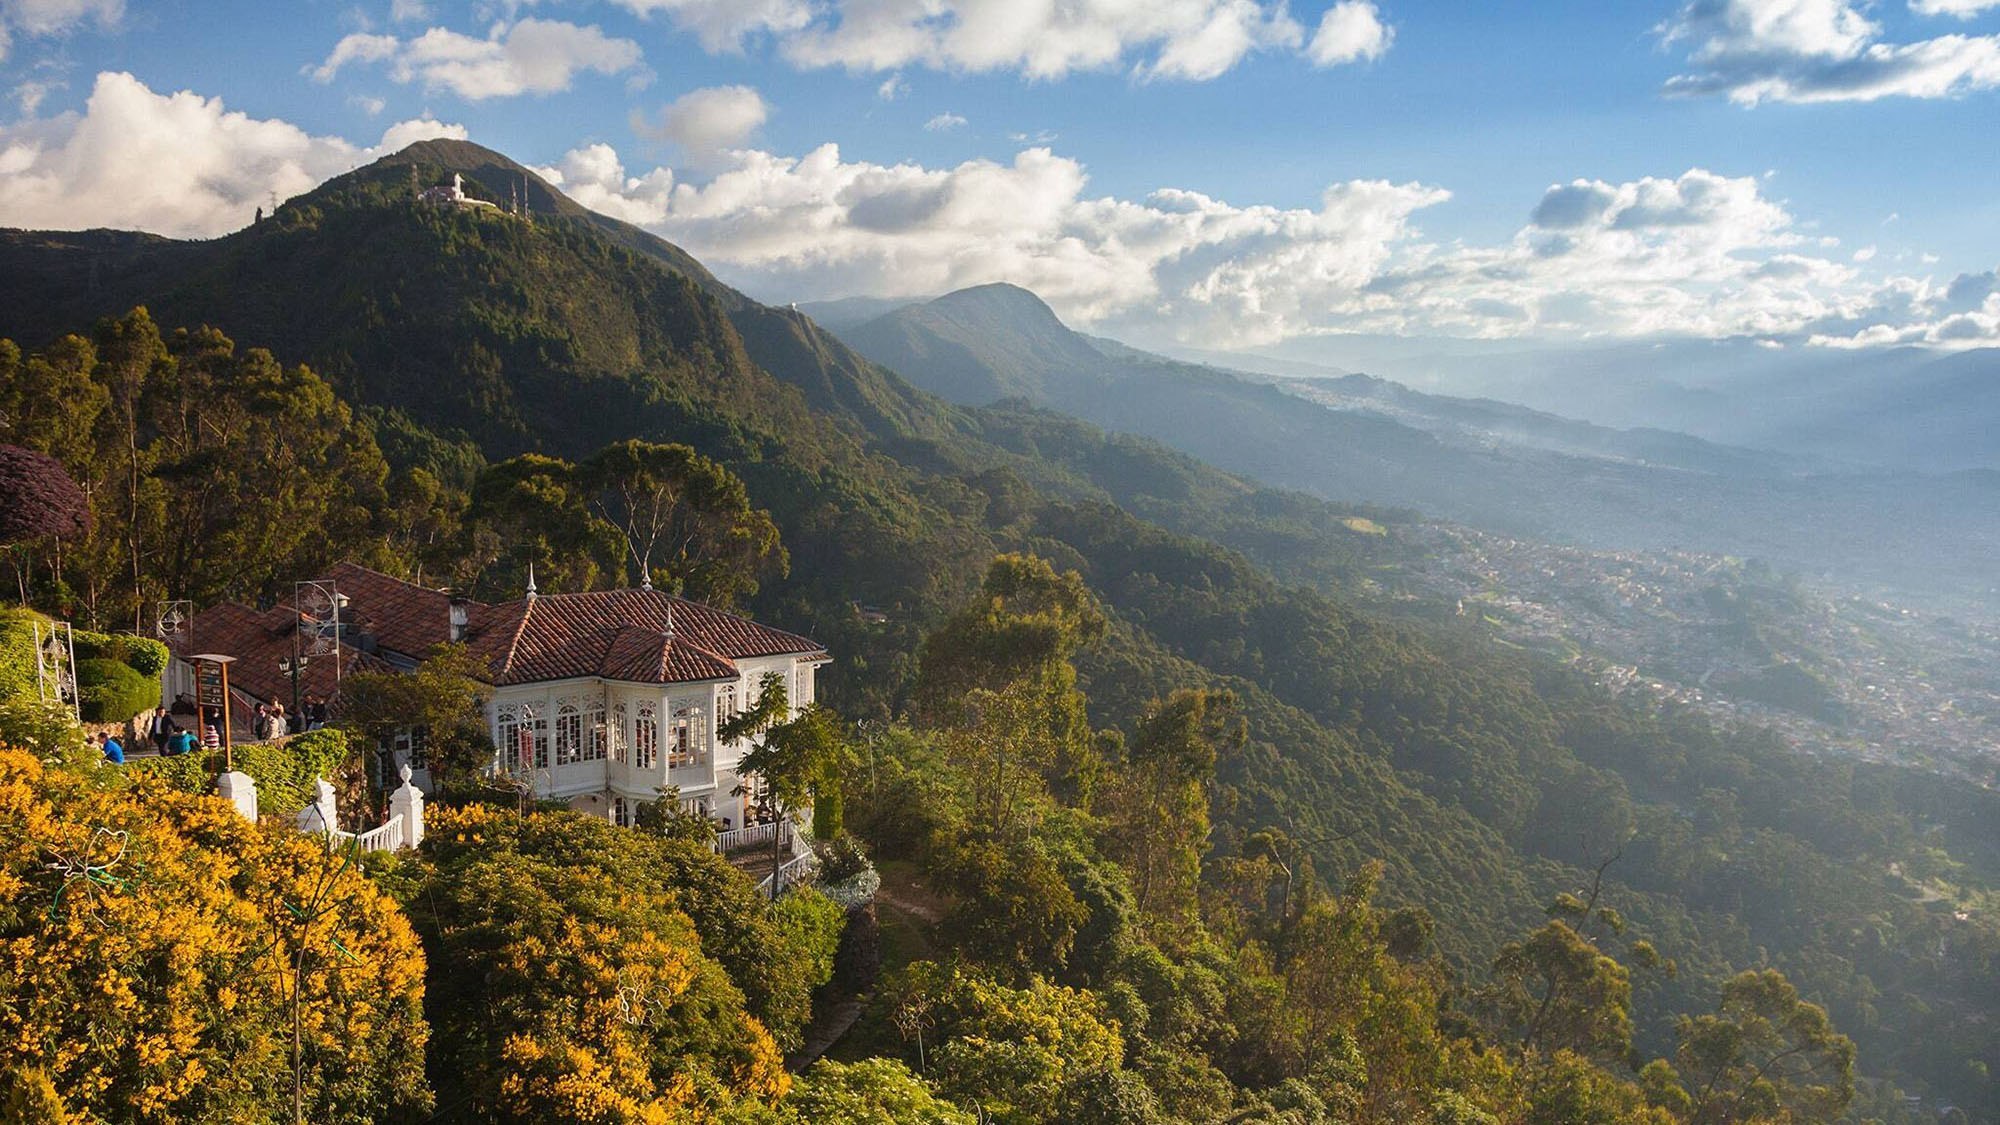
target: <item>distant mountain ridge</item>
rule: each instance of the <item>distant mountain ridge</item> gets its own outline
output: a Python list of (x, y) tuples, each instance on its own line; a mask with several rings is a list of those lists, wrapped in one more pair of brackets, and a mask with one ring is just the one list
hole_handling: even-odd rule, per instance
[[(1967, 471), (1927, 477), (1843, 468), (1828, 461), (1727, 446), (1662, 429), (1614, 429), (1492, 400), (1443, 397), (1359, 374), (1329, 379), (1291, 379), (1187, 363), (1117, 346), (1101, 347), (1064, 326), (1044, 302), (1013, 285), (986, 285), (899, 309), (840, 333), (856, 350), (934, 393), (973, 406), (1011, 397), (1076, 415), (1112, 430), (1145, 435), (1235, 473), (1344, 500), (1412, 509), (1505, 533), (1607, 549), (1692, 548), (1767, 559), (1796, 569), (1935, 593), (1994, 596), (1985, 556), (2000, 549), (2000, 475)], [(1932, 571), (1914, 572), (1906, 544), (1923, 542)]]

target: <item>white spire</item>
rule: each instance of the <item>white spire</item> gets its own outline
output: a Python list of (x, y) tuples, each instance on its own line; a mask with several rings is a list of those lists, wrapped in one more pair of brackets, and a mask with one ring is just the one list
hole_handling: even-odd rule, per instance
[(653, 590), (653, 586), (650, 576), (650, 570), (648, 567), (642, 577), (642, 583), (640, 589), (643, 591), (649, 591)]
[(670, 600), (666, 607), (666, 620), (665, 637), (670, 641), (674, 638), (675, 632), (673, 620), (673, 605)]
[(526, 590), (526, 598), (532, 600), (538, 596), (538, 591), (535, 578), (534, 565), (531, 560), (528, 567), (528, 574)]

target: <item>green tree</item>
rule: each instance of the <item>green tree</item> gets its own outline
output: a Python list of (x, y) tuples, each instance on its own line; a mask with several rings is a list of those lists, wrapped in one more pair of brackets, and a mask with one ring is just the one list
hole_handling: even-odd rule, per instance
[[(772, 672), (762, 680), (756, 702), (721, 724), (717, 735), (723, 743), (747, 740), (751, 746), (738, 758), (738, 775), (753, 775), (762, 780), (781, 815), (818, 809), (813, 829), (824, 840), (842, 833), (841, 770), (853, 757), (834, 713), (812, 705), (791, 716), (787, 689), (781, 676)], [(775, 874), (782, 861), (784, 833), (773, 835), (772, 869)], [(770, 891), (774, 899), (781, 891), (780, 881), (773, 877)]]
[(1229, 693), (1183, 690), (1155, 706), (1128, 743), (1123, 762), (1114, 773), (1102, 810), (1108, 821), (1112, 854), (1131, 870), (1136, 909), (1178, 926), (1193, 921), (1198, 883), (1209, 830), (1209, 795), (1218, 756), (1242, 746), (1245, 727), (1235, 713), (1235, 699)]
[(1629, 975), (1625, 968), (1560, 919), (1553, 919), (1524, 939), (1506, 944), (1495, 958), (1489, 1001), (1505, 1024), (1514, 1029), (1524, 1052), (1570, 1050), (1596, 1058), (1620, 1058), (1629, 1049), (1632, 1035)]
[(341, 725), (360, 734), (374, 745), (383, 745), (404, 729), (417, 732), (423, 740), (427, 767), (440, 790), (491, 765), (495, 752), (483, 712), (490, 672), (484, 660), (460, 643), (435, 646), (421, 665), (409, 673), (360, 671), (343, 680)]
[(801, 1076), (781, 1108), (800, 1125), (974, 1125), (976, 1118), (937, 1096), (930, 1086), (899, 1061), (883, 1058), (870, 1058), (847, 1064), (823, 1058)]
[(1725, 984), (1716, 1013), (1682, 1018), (1677, 1023), (1679, 1063), (1693, 1105), (1688, 1119), (1696, 1125), (1732, 1125), (1743, 1121), (1833, 1121), (1854, 1097), (1855, 1045), (1836, 1031), (1824, 1008), (1804, 1000), (1782, 971), (1767, 969), (1742, 972)]
[(918, 961), (884, 986), (884, 1003), (893, 1014), (920, 1014), (903, 1025), (930, 1029), (927, 1076), (952, 1100), (977, 1103), (986, 1119), (1004, 1125), (1034, 1125), (1065, 1120), (1076, 1095), (1093, 1077), (1121, 1069), (1124, 1039), (1096, 996), (1034, 978), (1021, 988), (1009, 987), (973, 971)]
[(513, 595), (525, 586), (531, 567), (538, 586), (545, 591), (582, 591), (597, 588), (604, 576), (617, 572), (622, 549), (617, 530), (590, 511), (589, 492), (572, 463), (539, 454), (525, 454), (488, 466), (472, 487), (466, 525), (469, 582), (477, 590)]
[(915, 698), (918, 717), (935, 726), (986, 724), (986, 711), (996, 707), (1002, 712), (1002, 728), (1029, 733), (1046, 751), (1036, 753), (1058, 796), (1074, 804), (1088, 805), (1100, 759), (1093, 749), (1085, 702), (1070, 658), (1105, 635), (1106, 619), (1078, 573), (1058, 574), (1045, 559), (1009, 553), (991, 562), (979, 596), (927, 636), (921, 648)]
[(790, 563), (769, 513), (752, 508), (745, 483), (721, 464), (698, 454), (690, 446), (630, 440), (609, 445), (582, 463), (577, 476), (595, 514), (619, 530), (634, 582), (660, 585), (724, 609), (757, 591), (760, 577), (785, 575)]

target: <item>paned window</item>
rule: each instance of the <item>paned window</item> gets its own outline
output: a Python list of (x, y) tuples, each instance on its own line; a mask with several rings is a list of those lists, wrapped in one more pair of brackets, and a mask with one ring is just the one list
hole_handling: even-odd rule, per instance
[(532, 703), (520, 702), (501, 704), (496, 711), (497, 744), (500, 768), (519, 773), (548, 768), (547, 723), (538, 706)]
[(584, 747), (585, 760), (602, 761), (607, 758), (611, 736), (602, 698), (598, 697), (588, 701), (583, 716), (587, 741)]
[(674, 710), (669, 761), (670, 768), (686, 768), (706, 764), (706, 733), (703, 712), (697, 707), (685, 707)]
[(638, 705), (634, 736), (634, 767), (641, 769), (654, 769), (658, 760), (659, 737), (657, 705), (651, 702), (643, 702)]
[(555, 759), (558, 765), (571, 764), (582, 759), (584, 745), (584, 719), (581, 711), (573, 699), (565, 698), (558, 702), (554, 730), (554, 743)]

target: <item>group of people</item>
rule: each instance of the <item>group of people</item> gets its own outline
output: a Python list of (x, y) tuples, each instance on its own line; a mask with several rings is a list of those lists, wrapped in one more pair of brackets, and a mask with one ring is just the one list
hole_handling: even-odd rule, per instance
[[(184, 696), (172, 712), (163, 705), (133, 725), (136, 733), (150, 742), (158, 755), (170, 757), (192, 752), (197, 748), (216, 749), (221, 747), (220, 718), (213, 708), (198, 709)], [(288, 712), (282, 703), (258, 704), (253, 727), (256, 738), (261, 741), (284, 738), (289, 734), (325, 727), (330, 717), (327, 701), (318, 696), (307, 696), (296, 716)], [(92, 740), (108, 763), (123, 764), (126, 760), (126, 747), (120, 738), (110, 733), (99, 733)], [(179, 723), (176, 716), (183, 713), (195, 720), (201, 730), (199, 736)]]
[(318, 695), (307, 695), (296, 711), (288, 711), (282, 702), (259, 703), (256, 709), (253, 727), (254, 736), (259, 741), (281, 739), (289, 735), (319, 729), (327, 725), (330, 715), (326, 701)]
[[(190, 731), (181, 727), (163, 705), (143, 720), (143, 733), (160, 756), (176, 756), (193, 752), (198, 744), (196, 736)], [(122, 741), (112, 733), (104, 732), (95, 736), (94, 740), (104, 760), (112, 764), (124, 764), (128, 758)], [(208, 740), (215, 728), (209, 727), (209, 734), (199, 741), (201, 745), (215, 745)]]

